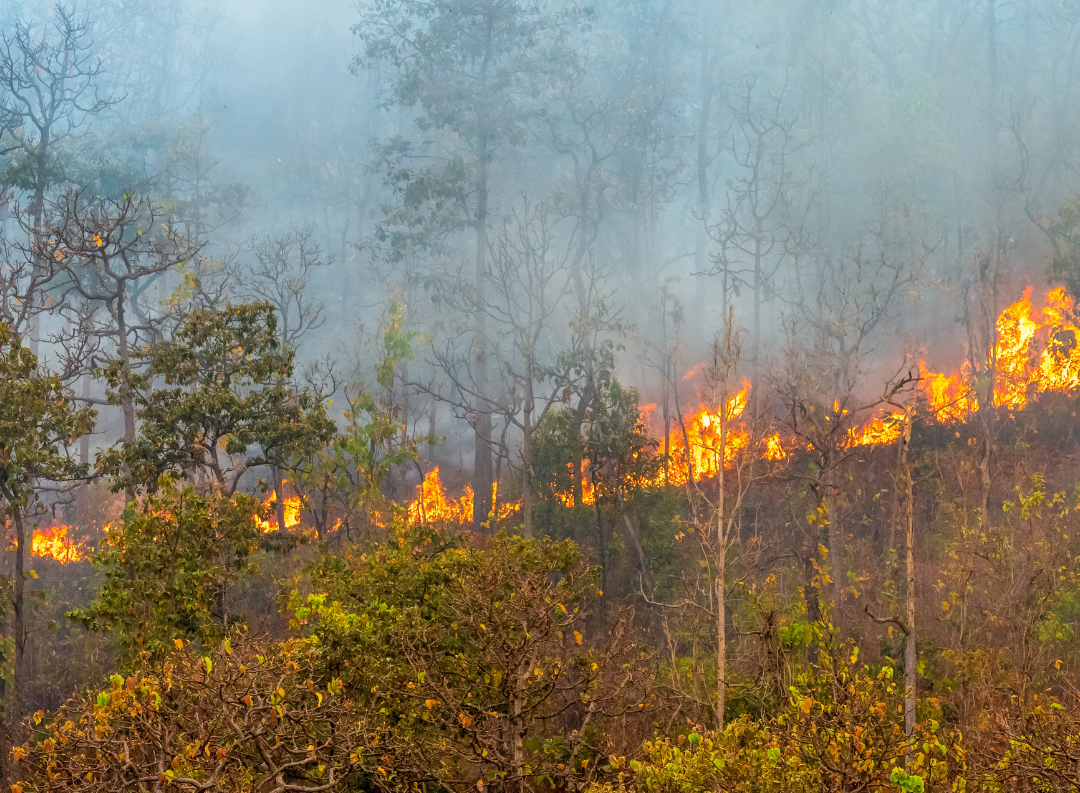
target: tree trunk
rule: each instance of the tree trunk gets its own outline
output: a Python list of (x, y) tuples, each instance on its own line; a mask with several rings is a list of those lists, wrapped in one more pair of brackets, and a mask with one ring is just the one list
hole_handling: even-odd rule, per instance
[[(12, 702), (8, 715), (11, 722), (17, 722), (21, 716), (22, 708), (23, 687), (25, 683), (23, 666), (25, 653), (26, 635), (24, 612), (25, 600), (25, 562), (28, 540), (26, 533), (22, 508), (12, 502), (11, 511), (16, 530), (16, 552), (13, 582), (13, 634), (15, 648), (14, 669), (14, 688)], [(32, 531), (28, 542), (32, 544)]]
[[(483, 531), (492, 507), (492, 425), (491, 414), (486, 404), (481, 401), (475, 407), (475, 437), (473, 483), (474, 498), (473, 523), (475, 531)], [(485, 298), (486, 286), (487, 218), (488, 198), (486, 146), (482, 140), (477, 184), (476, 255), (475, 287), (478, 300), (482, 302)], [(486, 335), (484, 315), (478, 311), (475, 350), (475, 385), (482, 399), (488, 397)]]
[[(44, 205), (44, 197), (47, 180), (47, 160), (51, 129), (47, 125), (41, 132), (41, 137), (38, 143), (35, 159), (36, 168), (34, 194), (30, 210), (34, 231), (34, 245), (35, 257), (40, 256), (42, 249), (42, 228)], [(39, 351), (40, 317), (36, 308), (31, 310), (28, 332), (30, 342), (29, 346), (31, 353), (37, 356)], [(36, 278), (44, 271), (40, 258), (36, 258), (32, 270)], [(28, 295), (32, 305), (38, 301), (40, 296), (36, 294)]]
[(284, 479), (282, 471), (277, 465), (271, 467), (275, 497), (275, 512), (278, 525), (278, 531), (284, 534), (287, 530), (285, 520), (285, 496), (283, 487), (284, 483)]
[(717, 729), (723, 729), (725, 721), (726, 686), (726, 603), (725, 599), (726, 587), (726, 544), (722, 543), (717, 555), (716, 606), (718, 639), (717, 644), (717, 672), (716, 715)]
[[(90, 493), (88, 483), (84, 482), (79, 486), (77, 497), (77, 517), (80, 527), (84, 528), (90, 523), (89, 512), (89, 499)], [(89, 433), (85, 433), (79, 440), (79, 459), (85, 466), (89, 461)], [(88, 400), (90, 396), (91, 377), (88, 373), (82, 377), (82, 396), (84, 400)]]
[(532, 419), (533, 395), (530, 366), (530, 373), (526, 378), (523, 422), (522, 459), (522, 511), (525, 537), (533, 538), (532, 507), (533, 503), (532, 484), (533, 463), (532, 452)]
[(728, 535), (725, 518), (726, 502), (726, 480), (725, 457), (728, 423), (726, 414), (727, 404), (726, 388), (722, 393), (719, 410), (720, 420), (720, 443), (717, 480), (718, 484), (715, 564), (717, 572), (715, 585), (716, 595), (717, 637), (717, 676), (716, 713), (717, 729), (722, 729), (724, 725), (726, 690), (726, 558)]
[(905, 731), (909, 740), (914, 735), (915, 723), (915, 710), (917, 687), (917, 667), (915, 621), (915, 582), (913, 485), (909, 447), (911, 435), (911, 417), (909, 413), (905, 420), (905, 427), (902, 441), (903, 447), (903, 470), (906, 505), (906, 574), (907, 578), (905, 623), (908, 631), (905, 646)]
[(699, 332), (704, 334), (705, 297), (704, 278), (708, 240), (708, 226), (711, 212), (708, 175), (708, 140), (710, 132), (711, 107), (714, 91), (712, 76), (710, 38), (712, 31), (708, 22), (712, 5), (709, 0), (705, 0), (700, 9), (702, 24), (702, 36), (699, 69), (699, 108), (696, 161), (698, 196), (698, 210), (701, 216), (695, 252), (696, 285), (694, 307)]
[(124, 423), (124, 443), (134, 443), (136, 431), (134, 403), (130, 388), (127, 383), (131, 375), (130, 360), (130, 352), (128, 342), (123, 291), (116, 297), (116, 314), (118, 337), (118, 350), (122, 363), (124, 381), (121, 392), (122, 408)]

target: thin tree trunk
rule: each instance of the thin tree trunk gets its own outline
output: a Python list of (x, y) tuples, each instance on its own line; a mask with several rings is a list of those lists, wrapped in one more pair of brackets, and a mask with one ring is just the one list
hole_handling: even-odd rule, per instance
[(915, 710), (917, 687), (917, 665), (915, 623), (915, 570), (914, 547), (914, 511), (912, 474), (909, 448), (911, 435), (911, 416), (909, 412), (905, 419), (904, 435), (902, 440), (903, 450), (903, 471), (906, 503), (906, 574), (907, 578), (905, 619), (908, 632), (905, 645), (905, 731), (909, 739), (913, 737), (915, 726)]
[(533, 523), (532, 508), (533, 504), (532, 481), (533, 468), (532, 447), (532, 430), (533, 394), (530, 365), (526, 378), (522, 435), (522, 508), (525, 536), (529, 538), (533, 537)]
[(287, 530), (285, 520), (285, 508), (284, 479), (282, 471), (277, 465), (273, 465), (271, 469), (273, 480), (275, 499), (275, 512), (278, 525), (278, 531), (284, 534)]
[[(79, 486), (77, 498), (77, 517), (80, 527), (85, 528), (89, 523), (89, 484), (85, 482)], [(79, 443), (79, 459), (85, 466), (89, 461), (89, 432), (81, 436)], [(84, 400), (88, 400), (90, 396), (91, 378), (88, 374), (83, 376), (82, 389), (82, 396)]]
[(134, 403), (130, 388), (127, 384), (131, 374), (130, 359), (130, 353), (128, 341), (124, 302), (124, 294), (120, 293), (116, 298), (116, 314), (118, 338), (118, 351), (122, 362), (124, 383), (121, 390), (122, 408), (124, 423), (124, 442), (134, 444), (136, 431)]
[[(47, 125), (41, 132), (41, 137), (38, 143), (35, 160), (36, 169), (35, 180), (35, 190), (30, 209), (34, 232), (34, 243), (35, 257), (39, 256), (42, 249), (42, 228), (44, 205), (44, 197), (47, 178), (46, 171), (51, 129)], [(31, 353), (37, 356), (39, 351), (40, 317), (37, 308), (31, 308), (28, 332), (30, 341), (29, 346)], [(36, 258), (32, 269), (35, 277), (39, 277), (44, 270), (40, 258)], [(40, 299), (40, 294), (28, 295), (32, 305)]]
[(699, 108), (696, 162), (698, 194), (698, 210), (701, 216), (695, 252), (695, 267), (698, 274), (695, 292), (695, 310), (696, 320), (699, 324), (699, 332), (704, 333), (705, 296), (704, 279), (708, 241), (708, 226), (711, 212), (708, 175), (708, 142), (710, 131), (711, 107), (714, 91), (711, 66), (710, 38), (712, 31), (708, 22), (712, 5), (711, 0), (704, 0), (699, 11), (702, 19), (702, 36), (699, 69)]
[(723, 729), (725, 721), (726, 691), (726, 602), (725, 598), (726, 588), (726, 544), (722, 542), (717, 557), (716, 606), (718, 639), (717, 644), (717, 680), (716, 703), (716, 721), (718, 729)]
[[(719, 409), (720, 423), (720, 447), (718, 451), (716, 548), (715, 557), (716, 575), (717, 659), (716, 721), (718, 730), (724, 727), (726, 693), (726, 577), (727, 525), (725, 520), (726, 502), (726, 479), (725, 456), (728, 427), (727, 406), (727, 393), (726, 388), (722, 391)], [(728, 332), (730, 333), (730, 313), (728, 319)]]
[[(14, 695), (8, 715), (10, 720), (16, 723), (21, 716), (24, 680), (24, 665), (26, 634), (24, 611), (25, 603), (25, 561), (28, 542), (26, 533), (22, 508), (12, 502), (11, 511), (16, 530), (16, 551), (13, 587), (13, 629), (15, 649), (14, 668)], [(29, 541), (32, 545), (32, 529)]]
[[(481, 402), (476, 405), (473, 486), (474, 495), (473, 522), (475, 530), (482, 531), (492, 508), (492, 424), (491, 415), (486, 405)], [(485, 298), (486, 286), (487, 219), (488, 201), (487, 166), (485, 159), (486, 147), (482, 143), (477, 184), (476, 246), (476, 261), (475, 284), (478, 300), (482, 302)], [(488, 397), (486, 324), (483, 313), (478, 312), (475, 349), (475, 385), (482, 399)]]

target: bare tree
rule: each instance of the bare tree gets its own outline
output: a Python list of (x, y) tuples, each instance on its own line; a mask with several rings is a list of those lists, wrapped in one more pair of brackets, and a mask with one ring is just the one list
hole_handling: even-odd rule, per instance
[[(62, 180), (62, 168), (56, 155), (56, 147), (86, 129), (88, 118), (101, 112), (116, 100), (99, 94), (98, 83), (103, 67), (94, 47), (92, 24), (88, 17), (79, 18), (72, 8), (57, 3), (51, 25), (39, 26), (19, 20), (0, 40), (0, 134), (7, 133), (7, 144), (1, 151), (5, 154), (17, 153), (26, 159), (29, 173), (29, 224), (33, 240), (39, 251), (47, 190)], [(31, 319), (31, 343), (36, 352), (37, 319), (35, 314)], [(34, 264), (37, 270), (45, 271), (49, 265), (40, 259)], [(30, 300), (40, 300), (39, 295), (31, 294)]]
[(315, 227), (309, 224), (277, 237), (265, 237), (254, 246), (254, 259), (244, 267), (243, 290), (248, 298), (268, 302), (274, 306), (279, 317), (278, 331), (282, 344), (295, 351), (306, 334), (323, 326), (325, 322), (324, 303), (311, 295), (312, 282), (319, 269), (333, 264), (334, 258), (322, 253)]
[[(835, 621), (841, 617), (842, 595), (841, 559), (844, 535), (838, 500), (843, 488), (838, 475), (840, 466), (863, 445), (876, 439), (859, 433), (878, 433), (894, 440), (899, 436), (894, 416), (889, 424), (864, 426), (886, 409), (893, 396), (917, 376), (906, 370), (906, 362), (892, 372), (874, 372), (870, 369), (888, 321), (895, 315), (905, 290), (917, 280), (921, 267), (934, 248), (887, 211), (883, 210), (881, 219), (847, 255), (835, 260), (819, 257), (815, 287), (788, 316), (783, 371), (772, 385), (783, 406), (781, 419), (806, 450), (812, 464), (807, 470), (807, 483), (818, 504), (810, 521), (806, 552), (803, 558), (808, 619), (824, 625), (819, 594), (826, 573), (818, 549), (824, 544), (828, 551)], [(872, 396), (871, 378), (877, 373), (885, 383), (880, 396)]]
[[(133, 349), (161, 340), (166, 315), (143, 303), (149, 289), (165, 283), (165, 274), (197, 255), (198, 249), (163, 220), (149, 200), (128, 195), (118, 199), (85, 200), (78, 192), (70, 191), (51, 206), (42, 244), (42, 255), (54, 264), (54, 287), (61, 311), (71, 322), (58, 339), (69, 375), (88, 374), (93, 358), (87, 353), (101, 349), (104, 357), (117, 356), (127, 377), (131, 375)], [(125, 443), (135, 442), (135, 408), (130, 393), (121, 393)]]
[(434, 364), (454, 383), (451, 395), (425, 384), (420, 387), (462, 411), (502, 416), (504, 424), (521, 432), (521, 443), (517, 463), (510, 464), (521, 472), (524, 531), (532, 537), (533, 465), (533, 436), (537, 426), (569, 386), (575, 361), (558, 347), (558, 327), (569, 327), (573, 314), (564, 304), (572, 289), (572, 263), (575, 247), (573, 235), (561, 238), (545, 204), (533, 206), (525, 199), (522, 209), (514, 210), (490, 247), (484, 279), (488, 290), (475, 290), (471, 281), (460, 275), (441, 281), (440, 296), (465, 314), (481, 317), (490, 329), (489, 360), (500, 375), (505, 390), (492, 392), (489, 381), (478, 376), (468, 354), (453, 340), (433, 352)]
[[(709, 412), (718, 419), (703, 440), (703, 452), (710, 457), (717, 476), (706, 479), (690, 477), (686, 483), (693, 537), (700, 546), (701, 568), (683, 572), (681, 584), (686, 594), (681, 602), (653, 603), (686, 617), (691, 612), (712, 625), (716, 640), (711, 653), (716, 663), (716, 685), (710, 698), (704, 696), (701, 671), (694, 672), (691, 691), (673, 679), (679, 696), (697, 700), (699, 705), (711, 711), (718, 729), (723, 727), (729, 681), (727, 670), (728, 599), (741, 580), (732, 574), (739, 563), (744, 566), (760, 549), (755, 542), (743, 544), (733, 556), (733, 549), (739, 546), (745, 501), (755, 483), (771, 473), (769, 466), (760, 460), (763, 442), (761, 414), (745, 413), (750, 406), (744, 401), (745, 387), (740, 370), (745, 331), (735, 325), (733, 309), (729, 307), (722, 320), (722, 325), (712, 342), (704, 370)], [(675, 635), (664, 627), (670, 643), (677, 643)], [(734, 443), (736, 433), (744, 437)]]
[[(242, 280), (244, 295), (253, 300), (269, 302), (275, 308), (278, 318), (278, 336), (283, 347), (295, 352), (306, 334), (324, 325), (324, 304), (311, 295), (311, 282), (318, 269), (332, 264), (333, 258), (322, 255), (315, 226), (304, 226), (278, 237), (265, 237), (254, 246), (254, 260), (246, 265)], [(284, 461), (271, 454), (275, 461), (271, 467), (279, 531), (285, 531)], [(309, 380), (313, 380), (315, 373), (310, 371)]]
[(736, 293), (744, 286), (751, 290), (753, 303), (750, 359), (756, 369), (760, 363), (761, 331), (761, 306), (773, 295), (775, 277), (786, 252), (784, 242), (788, 233), (784, 218), (784, 210), (794, 178), (793, 156), (802, 145), (796, 133), (796, 119), (786, 108), (786, 84), (763, 101), (758, 98), (760, 91), (755, 77), (745, 81), (734, 102), (735, 121), (730, 146), (734, 175), (729, 178), (726, 203), (718, 209), (715, 223), (707, 226), (709, 235), (720, 247), (709, 274), (725, 276), (725, 300), (730, 289)]

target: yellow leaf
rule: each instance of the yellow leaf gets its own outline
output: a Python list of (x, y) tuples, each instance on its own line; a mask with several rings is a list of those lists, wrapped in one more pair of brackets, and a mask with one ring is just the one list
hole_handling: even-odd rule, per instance
[(174, 640), (174, 645), (176, 650), (182, 650), (184, 645), (182, 639), (178, 638)]
[(438, 700), (432, 699), (425, 699), (425, 705), (430, 711), (434, 706), (438, 704)]
[(581, 633), (575, 630), (573, 633), (575, 638), (576, 644), (581, 645), (583, 638)]
[(468, 728), (471, 724), (472, 720), (470, 716), (463, 712), (459, 714), (459, 719), (463, 726), (463, 727)]

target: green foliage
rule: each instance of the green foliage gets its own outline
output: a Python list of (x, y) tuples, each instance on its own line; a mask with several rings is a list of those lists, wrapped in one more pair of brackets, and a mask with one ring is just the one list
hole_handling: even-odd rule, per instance
[(74, 408), (71, 395), (58, 376), (39, 373), (37, 359), (5, 323), (0, 322), (0, 492), (9, 507), (23, 508), (36, 504), (38, 497), (35, 483), (40, 480), (64, 480), (86, 475), (87, 467), (70, 458), (66, 450), (79, 438), (93, 429), (96, 410)]
[(632, 489), (655, 480), (663, 462), (655, 454), (658, 442), (648, 437), (648, 429), (638, 406), (638, 394), (635, 389), (625, 388), (613, 377), (601, 383), (592, 402), (584, 448), (598, 499), (623, 500)]
[(109, 451), (99, 458), (99, 468), (115, 478), (117, 488), (141, 485), (153, 489), (161, 475), (194, 476), (197, 472), (208, 477), (220, 492), (233, 493), (243, 472), (255, 466), (282, 462), (332, 438), (335, 428), (320, 400), (307, 390), (297, 392), (286, 384), (293, 373), (293, 352), (279, 345), (274, 311), (268, 303), (228, 306), (221, 310), (198, 309), (190, 313), (168, 343), (135, 353), (134, 359), (145, 366), (137, 373), (126, 371), (121, 361), (114, 361), (106, 371), (112, 403), (119, 403), (130, 388), (142, 427), (137, 441)]
[[(323, 511), (330, 500), (338, 500), (350, 515), (358, 513), (365, 517), (369, 511), (384, 512), (383, 483), (395, 467), (418, 458), (414, 442), (403, 439), (396, 406), (383, 404), (368, 392), (351, 393), (346, 387), (348, 407), (343, 413), (346, 425), (333, 438), (293, 462), (296, 486), (308, 495), (317, 495)], [(413, 343), (419, 334), (404, 330), (405, 313), (403, 306), (393, 300), (388, 307), (388, 318), (382, 329), (382, 355), (375, 367), (377, 383), (384, 389), (393, 388), (397, 367), (403, 361), (414, 358)], [(317, 525), (325, 516), (321, 515), (316, 519)]]
[[(963, 790), (964, 753), (958, 735), (947, 732), (933, 717), (921, 721), (914, 736), (908, 740), (903, 727), (903, 684), (894, 679), (890, 667), (877, 671), (857, 664), (857, 650), (849, 655), (826, 658), (821, 669), (808, 672), (790, 694), (782, 711), (772, 719), (739, 718), (717, 733), (695, 731), (672, 740), (665, 737), (645, 743), (645, 763), (618, 757), (612, 764), (622, 770), (616, 783), (593, 786), (592, 793), (659, 793), (689, 793), (706, 789), (736, 793), (818, 793), (822, 791), (883, 790), (923, 791), (926, 785)], [(905, 755), (911, 759), (904, 767)]]
[(1047, 280), (1064, 283), (1070, 295), (1080, 295), (1080, 195), (1074, 195), (1059, 206), (1057, 219), (1049, 222), (1046, 231), (1053, 245), (1054, 253), (1050, 263), (1047, 268)]
[(131, 676), (113, 675), (104, 689), (88, 692), (69, 701), (53, 719), (36, 714), (32, 740), (14, 750), (14, 760), (21, 761), (20, 782), (12, 786), (12, 791), (86, 791), (146, 789), (241, 791), (269, 790), (287, 780), (291, 790), (328, 790), (359, 769), (377, 770), (376, 738), (365, 731), (362, 716), (332, 680), (315, 682), (312, 660), (291, 643), (254, 642), (239, 635), (202, 655), (182, 646), (163, 657), (143, 658), (131, 669)]
[(178, 639), (196, 639), (205, 644), (217, 643), (240, 619), (228, 612), (227, 587), (254, 570), (251, 555), (270, 546), (272, 536), (261, 532), (257, 519), (266, 519), (271, 508), (253, 495), (201, 495), (189, 484), (181, 486), (165, 478), (159, 493), (129, 504), (119, 524), (114, 525), (91, 560), (101, 573), (102, 581), (95, 600), (89, 607), (73, 609), (67, 616), (94, 631), (113, 631), (128, 658), (145, 651), (155, 654), (167, 649)]
[[(482, 548), (470, 547), (462, 538), (426, 530), (397, 530), (389, 543), (353, 548), (348, 557), (325, 556), (311, 569), (311, 582), (320, 594), (291, 600), (295, 626), (307, 632), (311, 646), (324, 660), (327, 676), (340, 677), (351, 697), (371, 703), (364, 710), (382, 712), (407, 749), (392, 757), (395, 769), (415, 768), (426, 757), (428, 773), (453, 786), (474, 786), (478, 777), (484, 784), (578, 784), (589, 776), (599, 754), (601, 729), (613, 718), (648, 710), (639, 683), (644, 672), (640, 652), (620, 618), (606, 634), (590, 627), (587, 606), (596, 599), (597, 574), (572, 543), (528, 540), (497, 535)], [(571, 730), (562, 715), (572, 713), (585, 720), (583, 728)]]

